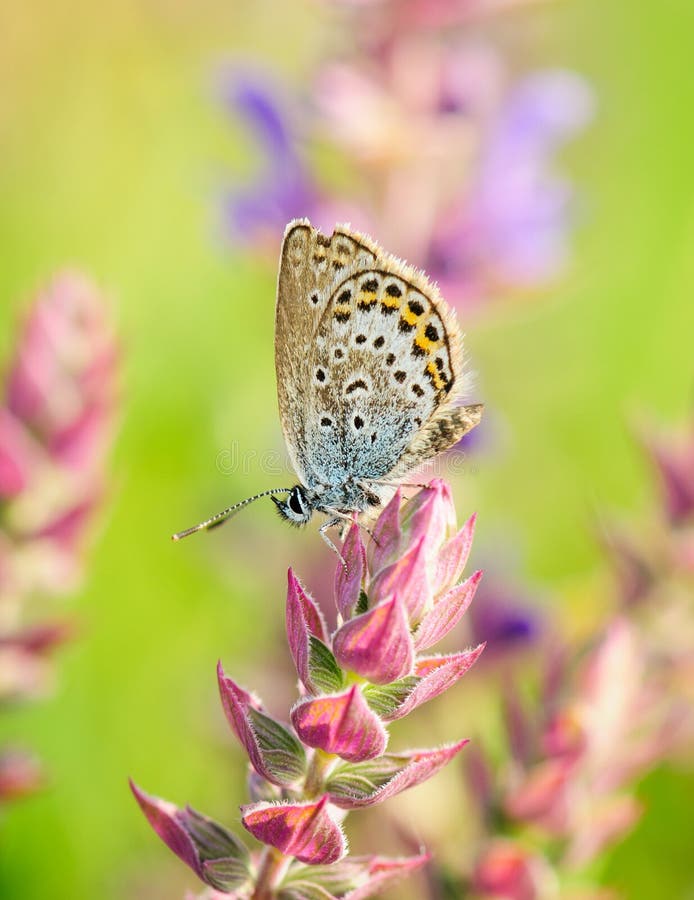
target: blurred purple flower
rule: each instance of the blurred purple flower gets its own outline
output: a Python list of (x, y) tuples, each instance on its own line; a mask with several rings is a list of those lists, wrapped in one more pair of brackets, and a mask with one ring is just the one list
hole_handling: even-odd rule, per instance
[(554, 160), (561, 147), (586, 127), (592, 116), (593, 99), (585, 81), (573, 73), (562, 71), (544, 71), (527, 77), (513, 88), (490, 125), (468, 193), (449, 209), (433, 235), (425, 268), (437, 277), (448, 296), (455, 297), (467, 292), (466, 284), (473, 290), (481, 272), (491, 285), (501, 289), (517, 288), (521, 290), (554, 279), (566, 265), (568, 258), (568, 240), (573, 224), (573, 190), (569, 182), (554, 172)]
[(497, 576), (487, 574), (478, 591), (478, 602), (471, 609), (468, 621), (472, 641), (476, 643), (486, 642), (489, 646), (488, 656), (492, 658), (536, 645), (543, 634), (545, 625), (541, 611), (537, 606), (533, 606), (524, 591), (514, 587)]
[(224, 72), (221, 81), (222, 96), (231, 115), (242, 120), (255, 142), (260, 158), (260, 164), (252, 185), (244, 189), (239, 187), (228, 190), (224, 202), (224, 217), (230, 235), (234, 240), (263, 246), (282, 232), (287, 222), (294, 218), (313, 215), (316, 207), (318, 191), (300, 148), (288, 102), (282, 98), (282, 90), (266, 76), (247, 70), (234, 69)]

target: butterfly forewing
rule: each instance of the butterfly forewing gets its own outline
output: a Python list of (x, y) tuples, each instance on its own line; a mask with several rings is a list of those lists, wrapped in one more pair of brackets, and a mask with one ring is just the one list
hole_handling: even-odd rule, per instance
[(298, 220), (288, 225), (282, 247), (278, 280), (275, 332), (275, 360), (280, 418), (289, 454), (299, 477), (306, 483), (307, 456), (310, 452), (307, 442), (307, 394), (310, 382), (309, 369), (311, 350), (318, 324), (335, 287), (348, 273), (374, 263), (376, 246), (368, 238), (352, 233), (346, 228), (337, 228), (331, 237), (326, 237), (312, 227), (307, 220)]

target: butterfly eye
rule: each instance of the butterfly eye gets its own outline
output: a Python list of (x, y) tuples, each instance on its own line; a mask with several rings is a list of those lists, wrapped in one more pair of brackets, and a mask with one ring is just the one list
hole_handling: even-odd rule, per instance
[(288, 499), (288, 504), (293, 513), (299, 516), (304, 514), (304, 510), (298, 492), (292, 492)]

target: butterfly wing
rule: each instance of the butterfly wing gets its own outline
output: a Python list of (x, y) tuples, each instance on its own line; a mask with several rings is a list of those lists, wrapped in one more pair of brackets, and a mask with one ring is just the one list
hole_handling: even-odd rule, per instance
[(320, 234), (306, 219), (290, 222), (286, 229), (281, 251), (277, 293), (275, 333), (275, 360), (280, 418), (291, 461), (301, 481), (306, 484), (308, 443), (307, 438), (307, 393), (309, 382), (308, 367), (317, 327), (335, 287), (348, 273), (374, 263), (377, 246), (368, 238), (354, 233), (347, 227), (338, 226), (331, 237)]
[(452, 444), (479, 420), (479, 412), (461, 410), (460, 399), (465, 388), (462, 337), (455, 317), (431, 283), (421, 273), (380, 250), (374, 264), (354, 270), (338, 282), (323, 309), (307, 357), (310, 365), (304, 374), (306, 389), (306, 454), (308, 483), (339, 485), (351, 477), (367, 481), (396, 478)]

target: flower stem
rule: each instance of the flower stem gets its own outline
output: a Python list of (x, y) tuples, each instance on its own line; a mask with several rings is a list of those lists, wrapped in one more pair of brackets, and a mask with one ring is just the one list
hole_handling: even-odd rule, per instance
[(316, 749), (310, 761), (303, 788), (303, 795), (305, 799), (310, 800), (314, 799), (323, 793), (325, 777), (337, 758), (332, 754), (325, 753), (319, 749)]
[(261, 858), (258, 875), (251, 900), (272, 900), (275, 890), (285, 873), (291, 859), (269, 845), (265, 849)]

